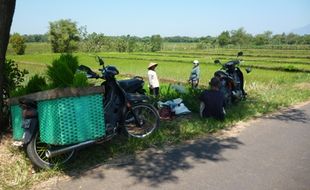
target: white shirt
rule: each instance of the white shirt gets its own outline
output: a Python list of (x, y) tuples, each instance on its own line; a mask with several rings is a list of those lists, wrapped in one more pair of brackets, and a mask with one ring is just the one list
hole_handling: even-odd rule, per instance
[(159, 87), (159, 83), (156, 72), (152, 70), (148, 70), (148, 71), (149, 87), (152, 88), (154, 88)]

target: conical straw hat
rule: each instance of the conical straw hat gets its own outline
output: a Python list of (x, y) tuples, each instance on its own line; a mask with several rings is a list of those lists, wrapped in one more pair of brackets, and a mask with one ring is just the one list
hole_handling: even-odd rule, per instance
[(154, 66), (157, 66), (159, 64), (152, 62), (151, 62), (148, 67), (148, 69)]

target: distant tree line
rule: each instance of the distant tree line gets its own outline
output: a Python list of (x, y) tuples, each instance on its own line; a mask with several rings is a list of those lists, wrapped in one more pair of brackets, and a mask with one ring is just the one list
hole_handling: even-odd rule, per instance
[(196, 43), (196, 49), (203, 49), (215, 47), (238, 47), (242, 48), (247, 47), (276, 47), (296, 45), (304, 45), (308, 47), (310, 44), (310, 34), (302, 35), (291, 33), (274, 34), (270, 31), (267, 31), (261, 34), (254, 35), (247, 33), (243, 27), (236, 30), (227, 31), (223, 31), (219, 36), (215, 37), (210, 36), (200, 37), (175, 36), (171, 37), (161, 37), (160, 35), (156, 35), (141, 37), (127, 35), (121, 36), (107, 36), (101, 33), (88, 33), (86, 27), (82, 27), (78, 28), (77, 23), (68, 19), (63, 19), (49, 23), (49, 31), (45, 34), (22, 35), (14, 34), (10, 37), (15, 39), (11, 42), (15, 42), (15, 50), (17, 54), (23, 54), (26, 47), (23, 43), (28, 42), (51, 42), (52, 52), (70, 52), (77, 51), (92, 52), (107, 51), (130, 52), (138, 51), (151, 52), (161, 51), (164, 42), (181, 43)]

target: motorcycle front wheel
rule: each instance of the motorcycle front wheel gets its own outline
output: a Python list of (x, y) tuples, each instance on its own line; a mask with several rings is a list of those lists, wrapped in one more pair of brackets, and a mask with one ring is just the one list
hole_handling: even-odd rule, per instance
[(44, 143), (40, 141), (39, 132), (37, 131), (35, 135), (30, 142), (30, 143), (27, 144), (26, 148), (26, 152), (29, 158), (34, 165), (40, 168), (45, 169), (54, 167), (54, 166), (63, 164), (69, 161), (73, 156), (75, 152), (75, 150), (73, 150), (63, 154), (49, 158), (46, 156), (46, 152), (50, 149), (57, 149), (61, 147), (62, 146), (55, 146)]
[(143, 138), (149, 135), (154, 132), (155, 129), (159, 127), (159, 122), (160, 120), (159, 115), (157, 111), (152, 105), (144, 103), (140, 103), (132, 106), (131, 110), (128, 110), (126, 114), (125, 115), (125, 120), (124, 124), (125, 130), (128, 135), (132, 137), (139, 138)]

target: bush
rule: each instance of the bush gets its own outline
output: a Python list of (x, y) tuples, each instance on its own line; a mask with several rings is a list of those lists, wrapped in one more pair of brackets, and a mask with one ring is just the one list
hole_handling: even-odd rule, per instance
[(19, 87), (21, 87), (21, 85), (24, 80), (24, 78), (25, 74), (29, 74), (27, 70), (19, 70), (18, 65), (12, 60), (6, 60), (4, 66), (4, 83), (3, 81), (4, 86), (2, 90), (3, 90), (4, 98), (8, 98), (10, 97), (10, 93)]
[(73, 82), (72, 86), (75, 87), (85, 87), (89, 86), (89, 84), (87, 80), (87, 78), (85, 74), (86, 73), (77, 73), (74, 75)]
[(78, 67), (78, 62), (77, 57), (70, 54), (62, 54), (60, 57), (52, 62), (52, 65), (47, 67), (47, 74), (52, 84), (51, 85), (52, 88), (65, 87), (69, 87), (73, 85), (74, 76), (76, 71)]
[(42, 77), (36, 74), (37, 75), (32, 76), (28, 82), (26, 86), (18, 88), (18, 89), (12, 92), (12, 97), (22, 96), (28, 94), (37, 92), (45, 90), (49, 87), (48, 86), (44, 77)]
[[(11, 92), (17, 88), (21, 86), (21, 84), (24, 80), (24, 75), (28, 73), (26, 70), (20, 70), (18, 69), (18, 65), (12, 60), (5, 60), (4, 64), (4, 68), (3, 87), (1, 90), (3, 91), (3, 96), (4, 100), (5, 100), (11, 97)], [(5, 122), (3, 126), (8, 126), (9, 116), (9, 110), (7, 105), (5, 103), (3, 109), (4, 110), (0, 110), (0, 115), (1, 113), (3, 117)], [(1, 128), (6, 131), (6, 127)]]
[(10, 42), (12, 46), (12, 47), (17, 55), (23, 55), (25, 52), (26, 47), (25, 42), (25, 38), (19, 34), (17, 33), (13, 34), (10, 38)]

